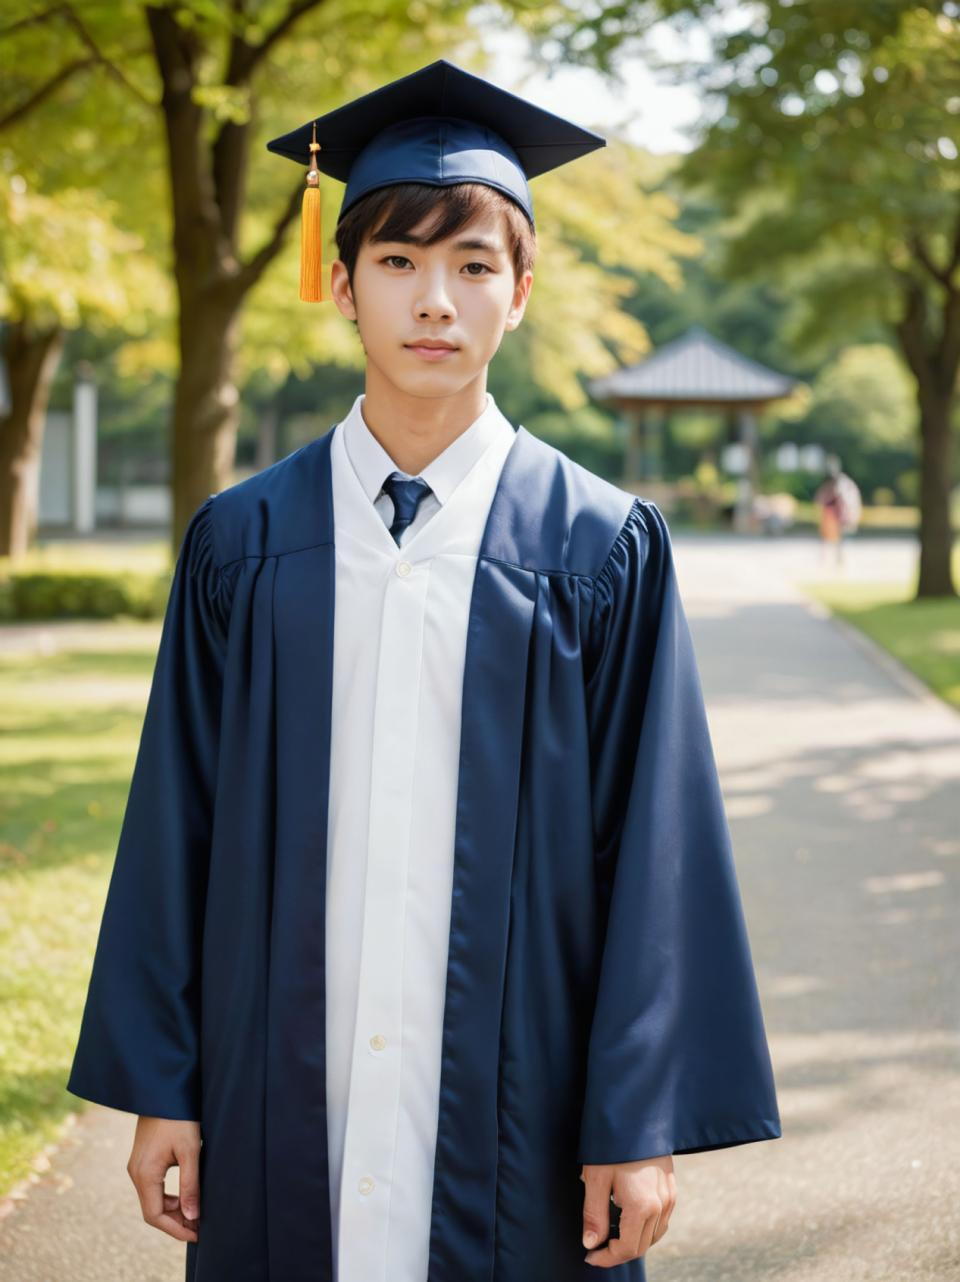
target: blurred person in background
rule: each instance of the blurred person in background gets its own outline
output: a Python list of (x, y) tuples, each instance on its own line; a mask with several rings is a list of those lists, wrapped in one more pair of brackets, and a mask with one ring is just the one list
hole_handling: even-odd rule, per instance
[(845, 533), (855, 533), (859, 524), (862, 508), (862, 501), (859, 488), (854, 480), (842, 470), (840, 459), (833, 455), (828, 461), (828, 474), (816, 491), (813, 499), (820, 509), (819, 530), (823, 559), (827, 558), (831, 545), (835, 550), (836, 564), (843, 563), (843, 537)]

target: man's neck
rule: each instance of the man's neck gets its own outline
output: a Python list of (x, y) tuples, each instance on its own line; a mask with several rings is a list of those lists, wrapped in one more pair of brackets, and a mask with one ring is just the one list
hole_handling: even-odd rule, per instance
[(361, 414), (371, 433), (403, 472), (415, 476), (480, 417), (487, 405), (486, 370), (473, 382), (452, 397), (419, 397), (405, 393), (380, 378), (368, 366)]

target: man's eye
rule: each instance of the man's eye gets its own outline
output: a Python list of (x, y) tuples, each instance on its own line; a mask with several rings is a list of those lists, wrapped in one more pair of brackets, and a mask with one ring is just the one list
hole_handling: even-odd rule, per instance
[[(487, 265), (479, 262), (473, 262), (466, 265), (469, 274), (476, 275), (480, 275), (492, 271)], [(400, 255), (388, 255), (381, 260), (385, 263), (390, 264), (398, 263), (409, 264), (410, 260), (406, 256)], [(470, 268), (480, 268), (480, 272), (469, 271)]]

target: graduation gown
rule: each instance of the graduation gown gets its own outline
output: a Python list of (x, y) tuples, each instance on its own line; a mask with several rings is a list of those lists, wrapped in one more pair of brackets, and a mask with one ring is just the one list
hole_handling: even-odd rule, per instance
[[(581, 1282), (598, 1274), (583, 1258), (581, 1166), (733, 1146), (781, 1135), (773, 1075), (694, 652), (677, 585), (668, 528), (657, 506), (598, 477), (520, 427), (500, 475), (477, 558), (467, 640), (428, 1282)], [(260, 473), (204, 501), (189, 522), (178, 557), (68, 1088), (73, 1094), (133, 1113), (201, 1121), (199, 1242), (186, 1244), (187, 1282), (331, 1282), (331, 1238), (325, 1092), (324, 922), (334, 595), (330, 430)], [(622, 1282), (644, 1282), (644, 1259), (618, 1266)]]

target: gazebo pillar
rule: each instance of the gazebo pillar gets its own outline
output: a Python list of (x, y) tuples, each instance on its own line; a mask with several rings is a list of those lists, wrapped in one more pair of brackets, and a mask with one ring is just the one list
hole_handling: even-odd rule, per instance
[(662, 478), (663, 448), (666, 414), (666, 407), (647, 404), (639, 404), (623, 411), (628, 427), (624, 467), (624, 483), (628, 486), (632, 484)]
[(756, 415), (752, 407), (746, 406), (738, 409), (736, 416), (739, 442), (742, 448), (745, 462), (744, 468), (738, 483), (738, 491), (734, 514), (734, 529), (745, 532), (752, 528), (752, 516), (753, 500), (760, 488), (760, 465), (758, 447), (758, 436)]
[(651, 406), (652, 412), (647, 415), (645, 445), (645, 479), (662, 479), (663, 467), (663, 449), (667, 411), (664, 405)]
[(625, 408), (623, 412), (627, 423), (627, 431), (624, 467), (624, 482), (626, 486), (642, 481), (644, 473), (644, 436), (645, 432), (644, 407), (641, 405), (636, 407)]

